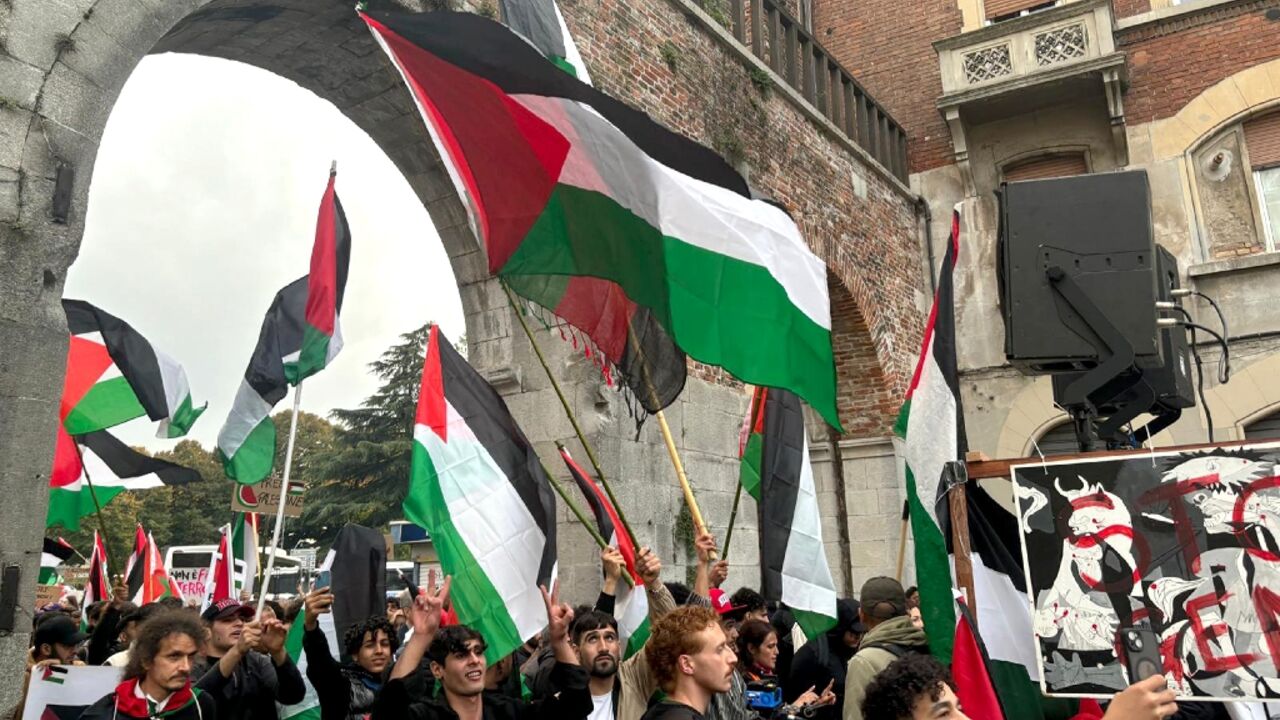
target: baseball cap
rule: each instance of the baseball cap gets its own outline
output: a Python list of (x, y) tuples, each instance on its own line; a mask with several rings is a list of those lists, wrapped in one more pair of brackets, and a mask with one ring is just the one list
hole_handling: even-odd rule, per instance
[(34, 632), (33, 644), (36, 648), (43, 644), (59, 644), (71, 646), (75, 646), (88, 639), (89, 635), (80, 631), (77, 623), (71, 617), (61, 614), (54, 614), (40, 621)]
[(709, 592), (712, 608), (721, 616), (729, 615), (738, 611), (744, 610), (746, 606), (733, 606), (729, 594), (718, 588), (711, 588)]
[(203, 612), (201, 617), (206, 621), (221, 620), (239, 616), (246, 620), (251, 620), (256, 614), (255, 609), (232, 598), (225, 598), (212, 604)]
[(837, 601), (837, 622), (835, 628), (842, 633), (846, 631), (860, 634), (864, 634), (869, 630), (862, 621), (859, 613), (860, 603), (855, 599), (842, 598)]
[(883, 620), (907, 615), (907, 606), (905, 592), (901, 584), (892, 578), (880, 576), (869, 579), (864, 583), (860, 596), (861, 605), (869, 616)]

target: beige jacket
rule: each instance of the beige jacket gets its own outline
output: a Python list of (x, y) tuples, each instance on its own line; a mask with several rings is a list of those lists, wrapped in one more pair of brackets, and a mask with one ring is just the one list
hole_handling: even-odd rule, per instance
[[(620, 684), (619, 691), (615, 695), (615, 720), (640, 720), (646, 710), (649, 699), (658, 688), (657, 680), (651, 671), (647, 659), (647, 648), (643, 648), (630, 658), (620, 664), (616, 680)], [(656, 624), (658, 620), (676, 608), (674, 599), (664, 585), (659, 584), (657, 590), (646, 588), (649, 607), (649, 617), (651, 625)]]
[(928, 643), (923, 629), (915, 628), (909, 616), (901, 616), (881, 623), (870, 630), (863, 638), (860, 650), (849, 660), (843, 707), (843, 720), (863, 720), (861, 707), (867, 688), (877, 675), (896, 660), (898, 656), (889, 650), (872, 646), (879, 643), (893, 644), (908, 648), (923, 647)]

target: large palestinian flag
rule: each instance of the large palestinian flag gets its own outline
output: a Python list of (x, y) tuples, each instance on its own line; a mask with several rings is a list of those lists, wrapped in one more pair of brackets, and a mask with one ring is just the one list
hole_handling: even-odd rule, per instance
[(105, 506), (125, 490), (140, 490), (199, 481), (203, 478), (196, 470), (137, 452), (106, 431), (101, 430), (78, 437), (80, 448), (77, 453), (76, 441), (60, 426), (50, 481), (50, 491), (46, 526), (61, 525), (69, 530), (79, 530), (81, 518), (94, 512), (98, 506)]
[(550, 588), (556, 573), (556, 516), (552, 490), (537, 455), (496, 391), (462, 358), (434, 325), (430, 331), (415, 423), (411, 478), (403, 509), (407, 519), (430, 532), (444, 572), (452, 576), (451, 601), (460, 622), (484, 634), (491, 662), (506, 655), (546, 626), (545, 607), (538, 586)]
[(60, 582), (58, 568), (75, 554), (75, 550), (60, 538), (54, 539), (44, 538), (40, 573), (38, 579), (38, 583), (43, 585), (56, 584)]
[(603, 489), (574, 461), (566, 448), (561, 445), (560, 450), (562, 458), (593, 512), (600, 535), (608, 544), (617, 548), (625, 560), (626, 566), (625, 571), (633, 581), (629, 584), (621, 582), (615, 590), (615, 609), (613, 614), (617, 620), (619, 639), (624, 648), (623, 659), (630, 657), (643, 648), (651, 632), (647, 595), (636, 565), (637, 548), (621, 522), (618, 512)]
[(126, 322), (84, 301), (63, 299), (63, 306), (71, 336), (68, 353), (61, 412), (62, 423), (70, 434), (78, 435), (104, 429), (144, 415), (161, 424), (156, 436), (173, 438), (184, 436), (208, 404), (194, 407), (185, 371), (180, 364), (155, 348)]
[(780, 209), (753, 197), (744, 179), (713, 151), (674, 133), (634, 109), (571, 77), (502, 25), (472, 14), (438, 12), (413, 15), (367, 13), (362, 16), (409, 86), (465, 204), (474, 229), (487, 251), (490, 271), (501, 275), (517, 293), (553, 311), (562, 304), (573, 278), (596, 278), (616, 284), (630, 302), (647, 309), (684, 352), (700, 362), (718, 365), (747, 382), (792, 389), (838, 426), (825, 265), (807, 248), (794, 222)]
[(790, 608), (807, 638), (817, 637), (836, 623), (836, 593), (826, 556), (821, 530), (821, 520), (810, 459), (802, 405), (798, 396), (786, 390), (757, 388), (752, 404), (753, 429), (743, 448), (740, 482), (757, 502), (760, 550), (763, 573), (761, 591), (767, 599), (783, 602)]
[(943, 533), (947, 504), (940, 501), (943, 486), (940, 482), (948, 463), (963, 459), (967, 446), (959, 388), (956, 351), (953, 274), (959, 251), (960, 214), (958, 208), (953, 215), (951, 235), (940, 271), (934, 300), (925, 330), (922, 349), (912, 381), (895, 427), (895, 432), (904, 439), (907, 491), (917, 579), (921, 600), (921, 610), (932, 654), (944, 662), (950, 662), (956, 622), (946, 538)]
[(265, 478), (272, 471), (276, 445), (276, 429), (270, 415), (275, 405), (286, 396), (289, 387), (284, 365), (286, 357), (300, 354), (304, 338), (305, 313), (308, 295), (308, 278), (304, 276), (286, 286), (277, 293), (264, 318), (258, 341), (226, 422), (219, 433), (217, 441), (218, 453), (223, 462), (225, 475), (241, 483), (254, 484)]
[(337, 170), (332, 170), (320, 205), (308, 279), (308, 292), (305, 309), (302, 342), (297, 355), (289, 354), (284, 357), (285, 373), (289, 383), (295, 385), (327, 366), (340, 351), (342, 343), (338, 314), (342, 305), (350, 258), (350, 233), (342, 207), (334, 188)]

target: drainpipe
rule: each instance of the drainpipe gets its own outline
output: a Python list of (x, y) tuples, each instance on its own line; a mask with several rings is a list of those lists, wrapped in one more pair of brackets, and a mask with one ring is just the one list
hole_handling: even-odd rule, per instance
[(923, 195), (917, 195), (915, 202), (915, 210), (918, 221), (923, 216), (923, 242), (928, 265), (928, 278), (930, 286), (931, 295), (936, 294), (936, 280), (935, 257), (932, 242), (932, 233), (931, 229), (932, 215), (928, 202)]

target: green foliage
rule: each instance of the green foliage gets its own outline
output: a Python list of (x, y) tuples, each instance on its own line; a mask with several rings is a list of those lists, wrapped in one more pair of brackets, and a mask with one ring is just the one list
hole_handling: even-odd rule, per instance
[(679, 50), (670, 40), (662, 42), (659, 49), (662, 59), (670, 71), (674, 73), (677, 69), (680, 55)]
[(487, 18), (494, 19), (498, 19), (498, 11), (496, 5), (492, 2), (488, 0), (478, 3), (476, 10), (477, 14)]
[(732, 30), (732, 20), (730, 16), (727, 0), (699, 0), (698, 3), (709, 16), (724, 28)]
[(773, 86), (773, 80), (770, 74), (766, 71), (760, 68), (754, 67), (750, 69), (749, 73), (752, 84), (761, 92), (768, 92)]

